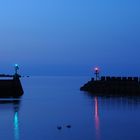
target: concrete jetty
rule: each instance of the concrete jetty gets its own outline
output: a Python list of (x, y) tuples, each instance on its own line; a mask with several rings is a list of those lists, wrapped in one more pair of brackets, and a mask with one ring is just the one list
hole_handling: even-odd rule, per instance
[(138, 77), (123, 77), (107, 76), (102, 76), (102, 77), (98, 79), (96, 77), (95, 79), (93, 78), (81, 87), (80, 90), (89, 92), (93, 94), (102, 95), (121, 95), (119, 94), (124, 95), (140, 95), (140, 78)]
[(20, 77), (21, 77), (18, 73), (19, 68), (18, 64), (15, 64), (14, 69), (15, 67), (15, 73), (14, 75), (4, 74), (0, 74), (0, 98), (3, 97), (1, 98), (6, 97), (18, 97), (22, 96), (24, 92), (23, 93), (23, 89), (20, 81)]
[(3, 77), (6, 79), (0, 79), (0, 97), (18, 97), (23, 95), (23, 90), (20, 80), (20, 75), (17, 74), (8, 76), (7, 75), (8, 79), (4, 77), (7, 77), (5, 76)]

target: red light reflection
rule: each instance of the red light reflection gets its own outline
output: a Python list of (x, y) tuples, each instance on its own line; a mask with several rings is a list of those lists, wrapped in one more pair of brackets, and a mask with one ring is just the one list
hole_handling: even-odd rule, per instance
[(95, 122), (96, 136), (97, 140), (101, 139), (100, 138), (100, 131), (99, 124), (100, 126), (99, 121), (100, 121), (99, 118), (98, 105), (98, 98), (96, 97), (94, 98), (95, 106), (95, 111), (94, 118)]

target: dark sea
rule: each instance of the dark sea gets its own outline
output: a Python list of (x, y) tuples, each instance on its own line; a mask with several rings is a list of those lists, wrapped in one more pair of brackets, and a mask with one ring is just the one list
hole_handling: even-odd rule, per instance
[(22, 78), (21, 80), (24, 90), (24, 95), (19, 99), (0, 99), (0, 139), (3, 140), (140, 140), (140, 97), (100, 97), (91, 95), (85, 92), (79, 90), (80, 86), (87, 82), (91, 77), (61, 77), (57, 76), (55, 77), (36, 77)]

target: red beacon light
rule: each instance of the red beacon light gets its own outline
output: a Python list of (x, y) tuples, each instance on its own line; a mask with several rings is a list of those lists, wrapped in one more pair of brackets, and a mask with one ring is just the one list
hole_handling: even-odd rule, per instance
[(99, 68), (97, 67), (94, 68), (95, 72), (99, 72)]

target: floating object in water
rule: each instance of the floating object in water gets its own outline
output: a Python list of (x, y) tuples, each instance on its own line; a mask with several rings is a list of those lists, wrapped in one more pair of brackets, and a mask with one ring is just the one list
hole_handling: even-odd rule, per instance
[(67, 128), (71, 128), (71, 125), (66, 125)]
[(57, 129), (60, 130), (62, 129), (62, 126), (57, 126)]

